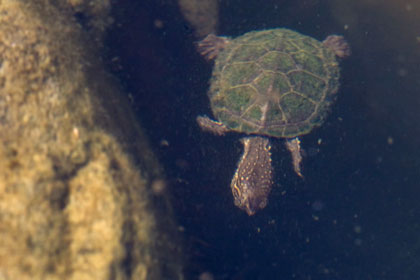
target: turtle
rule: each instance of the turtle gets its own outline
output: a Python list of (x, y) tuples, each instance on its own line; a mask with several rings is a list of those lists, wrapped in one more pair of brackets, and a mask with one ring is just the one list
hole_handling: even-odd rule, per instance
[(214, 120), (205, 115), (198, 116), (197, 121), (202, 130), (211, 132), (217, 135), (223, 135), (229, 132), (242, 133), (243, 153), (239, 161), (231, 183), (231, 188), (235, 205), (246, 212), (249, 216), (266, 207), (273, 182), (273, 173), (270, 138), (285, 138), (286, 146), (291, 154), (293, 168), (298, 176), (303, 177), (300, 166), (302, 160), (299, 136), (306, 134), (323, 123), (336, 97), (340, 79), (339, 59), (350, 56), (350, 48), (343, 36), (330, 35), (322, 42), (284, 27), (249, 32), (235, 38), (224, 37), (210, 34), (197, 43), (198, 52), (208, 60), (214, 60), (212, 75), (208, 95)]

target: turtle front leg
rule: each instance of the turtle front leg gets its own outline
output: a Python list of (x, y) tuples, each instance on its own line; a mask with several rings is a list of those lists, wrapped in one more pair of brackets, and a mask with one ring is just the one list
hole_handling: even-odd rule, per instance
[(349, 45), (346, 41), (343, 36), (337, 35), (330, 35), (322, 42), (324, 46), (328, 48), (334, 52), (337, 57), (343, 58), (348, 57), (351, 53), (351, 51)]
[(228, 45), (230, 41), (227, 37), (220, 37), (213, 34), (209, 34), (202, 40), (197, 43), (197, 48), (200, 54), (204, 56), (207, 60), (212, 60), (217, 57), (220, 51)]
[(270, 144), (268, 139), (264, 137), (257, 136), (251, 137), (242, 138), (241, 141), (244, 147), (244, 150), (231, 183), (231, 188), (234, 198), (234, 204), (241, 209), (247, 212), (249, 216), (253, 215), (257, 211), (264, 208), (267, 204), (268, 198), (273, 182), (273, 169), (271, 159)]
[(202, 130), (211, 132), (219, 136), (221, 136), (230, 130), (225, 126), (225, 125), (220, 122), (219, 122), (212, 120), (206, 116), (198, 116), (196, 120)]
[(289, 151), (291, 153), (292, 159), (293, 168), (297, 175), (303, 178), (300, 165), (302, 160), (301, 152), (300, 141), (298, 137), (296, 137), (292, 139), (286, 139), (286, 147)]

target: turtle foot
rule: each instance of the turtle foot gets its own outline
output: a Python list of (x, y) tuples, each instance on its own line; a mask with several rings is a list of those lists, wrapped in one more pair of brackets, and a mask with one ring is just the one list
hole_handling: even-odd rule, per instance
[(343, 58), (348, 57), (351, 53), (351, 51), (349, 45), (346, 41), (343, 36), (335, 35), (329, 35), (323, 42), (324, 46), (331, 49), (338, 57)]
[(291, 154), (292, 158), (292, 162), (295, 173), (299, 176), (303, 178), (303, 176), (301, 172), (301, 168), (300, 166), (302, 159), (301, 152), (300, 141), (297, 137), (295, 138), (286, 140), (286, 146), (289, 151)]
[(207, 60), (212, 60), (217, 57), (218, 53), (229, 43), (229, 39), (226, 37), (220, 37), (213, 34), (209, 34), (202, 40), (198, 42), (197, 43), (197, 48), (200, 54), (204, 56)]
[(197, 118), (197, 122), (201, 128), (202, 129), (205, 131), (208, 131), (220, 136), (224, 135), (225, 133), (229, 131), (229, 130), (226, 126), (219, 122), (212, 120), (206, 116), (198, 116)]

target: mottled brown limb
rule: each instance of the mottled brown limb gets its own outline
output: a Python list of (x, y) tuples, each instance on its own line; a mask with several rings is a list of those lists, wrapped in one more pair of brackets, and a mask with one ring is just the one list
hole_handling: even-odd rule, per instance
[(294, 170), (298, 176), (302, 177), (303, 179), (303, 176), (301, 172), (301, 167), (300, 167), (302, 159), (301, 152), (300, 141), (298, 137), (295, 138), (286, 140), (286, 146), (289, 151), (290, 151), (292, 158), (292, 162)]
[(209, 34), (202, 40), (198, 42), (197, 43), (197, 49), (200, 54), (204, 56), (207, 60), (211, 60), (215, 59), (221, 50), (226, 47), (227, 44), (229, 44), (230, 40), (226, 37), (217, 36), (213, 34)]
[(325, 46), (333, 51), (338, 57), (343, 58), (347, 57), (351, 54), (351, 50), (349, 45), (346, 41), (343, 36), (335, 35), (329, 35), (323, 42), (324, 46)]
[(273, 182), (273, 169), (271, 161), (270, 143), (267, 138), (257, 136), (255, 137), (250, 137), (242, 138), (241, 141), (244, 147), (244, 150), (231, 183), (231, 188), (234, 198), (234, 204), (241, 209), (245, 211), (249, 216), (254, 215), (257, 211), (266, 207)]
[(198, 116), (196, 120), (202, 130), (214, 133), (215, 134), (221, 136), (230, 130), (225, 126), (225, 125), (219, 122), (212, 120), (206, 116)]

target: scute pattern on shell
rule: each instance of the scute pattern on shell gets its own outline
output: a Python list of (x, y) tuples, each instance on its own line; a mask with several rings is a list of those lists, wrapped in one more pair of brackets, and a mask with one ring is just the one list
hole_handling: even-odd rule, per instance
[(269, 30), (250, 32), (232, 40), (225, 49), (220, 52), (215, 62), (209, 94), (213, 115), (230, 129), (243, 133), (265, 135), (277, 137), (293, 137), (308, 133), (316, 126), (321, 125), (335, 96), (339, 86), (339, 70), (338, 63), (333, 52), (327, 48), (320, 42), (312, 38), (287, 29), (273, 29)]

